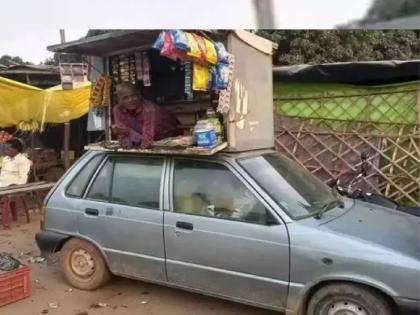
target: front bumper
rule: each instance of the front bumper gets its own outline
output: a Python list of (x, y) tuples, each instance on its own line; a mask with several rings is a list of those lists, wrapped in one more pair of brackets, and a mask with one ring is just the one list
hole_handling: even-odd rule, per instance
[(416, 299), (400, 298), (396, 298), (395, 301), (399, 310), (399, 314), (402, 315), (419, 315), (420, 313), (420, 300)]
[(40, 250), (42, 255), (47, 255), (55, 252), (58, 251), (63, 243), (69, 236), (49, 231), (41, 231), (41, 232), (36, 233), (35, 238), (37, 245)]

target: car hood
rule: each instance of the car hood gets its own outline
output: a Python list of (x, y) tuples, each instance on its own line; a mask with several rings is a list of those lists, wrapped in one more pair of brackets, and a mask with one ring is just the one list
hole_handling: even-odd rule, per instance
[(411, 215), (392, 209), (364, 202), (356, 201), (351, 208), (340, 215), (320, 223), (320, 227), (325, 229), (370, 243), (382, 246), (415, 259), (419, 261), (420, 243), (420, 218), (416, 216)]

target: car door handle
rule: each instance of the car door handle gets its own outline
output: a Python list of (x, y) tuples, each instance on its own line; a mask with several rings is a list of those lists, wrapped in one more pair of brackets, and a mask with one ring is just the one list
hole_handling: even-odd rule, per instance
[(177, 222), (176, 223), (176, 227), (182, 229), (189, 230), (193, 230), (193, 224), (188, 222), (185, 222), (179, 221)]
[(85, 214), (93, 216), (97, 216), (99, 215), (99, 211), (96, 209), (90, 208), (86, 208), (85, 210)]

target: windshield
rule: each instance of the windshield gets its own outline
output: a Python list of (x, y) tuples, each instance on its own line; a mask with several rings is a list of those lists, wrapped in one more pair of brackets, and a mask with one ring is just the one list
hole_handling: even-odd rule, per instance
[(337, 199), (331, 188), (318, 179), (307, 170), (294, 161), (285, 157), (278, 153), (271, 153), (242, 159), (238, 161), (245, 170), (292, 218), (297, 219), (311, 215), (323, 210), (330, 205), (334, 208), (334, 203)]

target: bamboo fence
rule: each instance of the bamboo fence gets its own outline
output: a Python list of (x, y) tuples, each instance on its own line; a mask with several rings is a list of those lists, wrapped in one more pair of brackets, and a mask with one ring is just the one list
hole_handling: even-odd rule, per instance
[[(368, 160), (369, 170), (365, 180), (365, 187), (368, 191), (380, 193), (404, 204), (420, 206), (420, 89), (401, 92), (343, 96), (328, 96), (317, 98), (311, 98), (277, 99), (277, 105), (284, 108), (295, 102), (299, 105), (301, 113), (305, 112), (305, 117), (299, 116), (298, 112), (280, 115), (276, 115), (275, 127), (276, 131), (276, 148), (281, 152), (296, 160), (325, 182), (329, 183), (338, 178), (345, 182), (353, 178), (360, 168), (361, 163), (360, 152), (367, 152), (369, 156)], [(339, 119), (345, 116), (351, 118), (346, 120)], [(345, 97), (345, 101), (340, 101), (341, 97)]]

